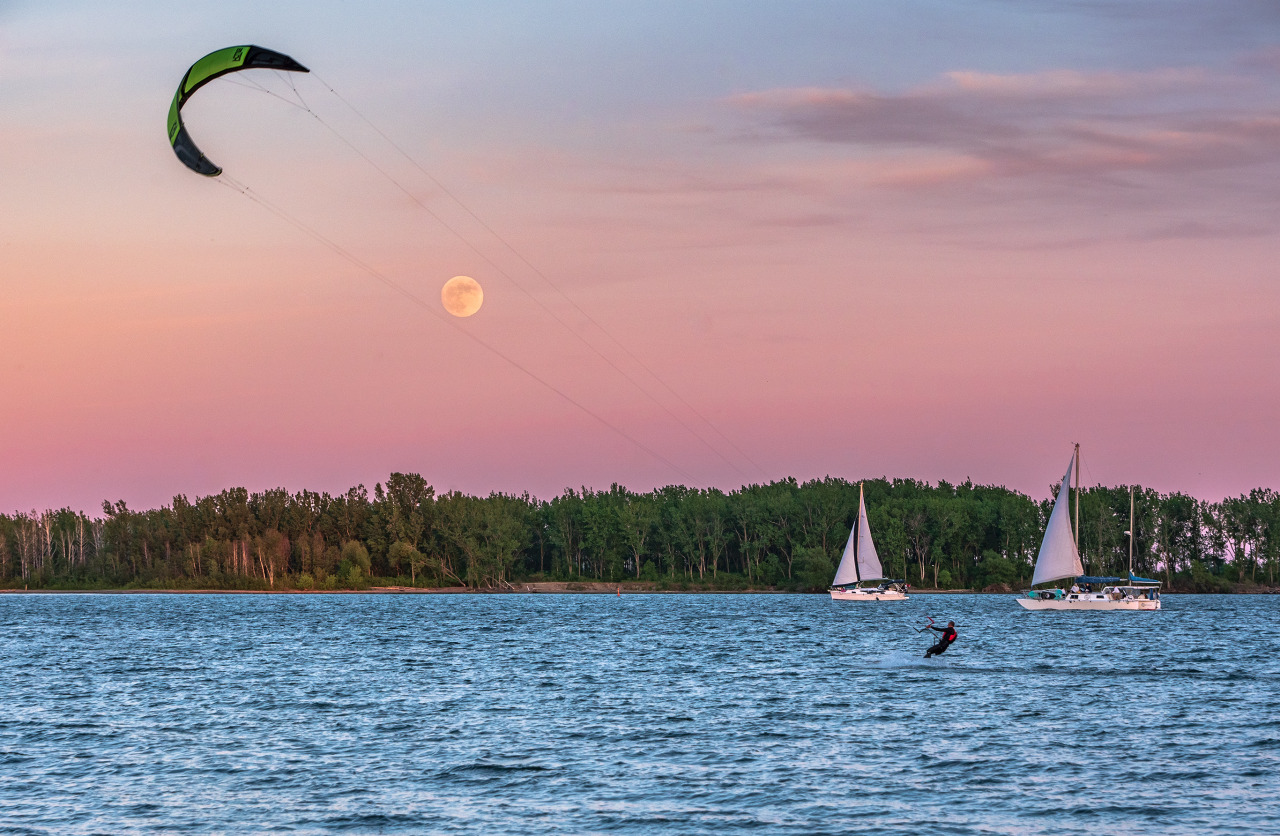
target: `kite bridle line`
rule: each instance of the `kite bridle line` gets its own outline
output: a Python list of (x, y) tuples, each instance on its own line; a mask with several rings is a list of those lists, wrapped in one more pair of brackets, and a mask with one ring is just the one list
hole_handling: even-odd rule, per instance
[(429, 313), (438, 320), (451, 327), (514, 368), (520, 371), (576, 408), (693, 483), (698, 483), (697, 479), (673, 462), (609, 421), (508, 355), (470, 331), (447, 318), (428, 302), (362, 260), (312, 227), (299, 220), (246, 185), (223, 173), (212, 180), (240, 194), (296, 228), (351, 264)]

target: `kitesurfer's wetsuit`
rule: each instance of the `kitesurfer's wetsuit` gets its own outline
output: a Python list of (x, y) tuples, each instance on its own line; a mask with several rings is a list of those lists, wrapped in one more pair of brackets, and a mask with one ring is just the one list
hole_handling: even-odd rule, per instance
[(930, 625), (928, 629), (937, 631), (942, 634), (938, 642), (927, 650), (925, 658), (942, 654), (958, 636), (953, 625), (950, 624), (946, 627), (938, 627)]

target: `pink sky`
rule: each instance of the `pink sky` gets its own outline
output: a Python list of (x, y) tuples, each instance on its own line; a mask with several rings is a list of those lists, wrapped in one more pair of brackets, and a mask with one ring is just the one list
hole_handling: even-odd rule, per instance
[[(765, 6), (744, 17), (714, 3), (692, 11), (654, 5), (513, 20), (502, 3), (466, 11), (394, 5), (372, 22), (336, 5), (293, 29), (288, 8), (268, 13), (234, 5), (215, 31), (202, 31), (190, 13), (145, 5), (116, 23), (89, 9), (0, 5), (0, 503), (0, 509), (97, 508), (107, 498), (146, 508), (232, 486), (338, 491), (413, 470), (442, 490), (555, 493), (567, 486), (737, 485), (776, 478), (896, 476), (998, 483), (1044, 497), (1080, 441), (1086, 482), (1142, 485), (1214, 499), (1280, 483), (1280, 338), (1276, 216), (1280, 128), (1274, 18), (1244, 29), (1205, 19), (1198, 28), (1144, 18), (1138, 2), (1129, 21), (975, 4), (982, 31), (949, 24), (955, 13), (929, 4), (869, 21), (844, 5)], [(163, 114), (185, 67), (210, 49), (247, 41), (282, 50), (317, 70), (297, 86), (311, 112), (224, 79), (199, 92), (184, 113), (196, 142), (235, 179), (360, 262), (346, 260), (239, 193), (183, 169), (164, 141)], [(483, 310), (453, 322), (439, 309), (439, 286), (462, 273), (485, 286)], [(329, 83), (518, 251), (518, 258), (327, 91)], [(289, 98), (289, 86), (268, 74), (262, 83)], [(427, 302), (413, 305), (376, 276)]]

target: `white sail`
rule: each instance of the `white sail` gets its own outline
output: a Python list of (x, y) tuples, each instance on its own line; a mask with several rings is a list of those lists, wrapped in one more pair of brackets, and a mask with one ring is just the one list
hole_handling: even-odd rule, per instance
[(857, 583), (858, 579), (856, 555), (858, 527), (856, 523), (851, 531), (835, 576), (832, 586), (840, 586)]
[(858, 573), (860, 580), (877, 580), (885, 578), (871, 535), (861, 485), (858, 522), (856, 528), (858, 537), (856, 555)]
[(865, 580), (878, 580), (883, 578), (883, 571), (871, 535), (861, 485), (860, 487), (859, 514), (856, 523), (851, 531), (832, 585), (841, 586)]
[(1074, 455), (1063, 480), (1051, 514), (1035, 565), (1032, 585), (1061, 579), (1078, 577), (1084, 574), (1082, 565), (1076, 546), (1070, 520), (1069, 501), (1069, 487), (1074, 461)]

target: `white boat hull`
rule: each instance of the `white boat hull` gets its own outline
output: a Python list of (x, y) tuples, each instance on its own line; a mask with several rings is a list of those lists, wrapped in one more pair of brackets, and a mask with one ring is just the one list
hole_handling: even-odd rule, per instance
[(831, 589), (830, 593), (832, 600), (851, 601), (901, 601), (909, 599), (905, 593), (895, 590), (855, 589), (848, 590), (842, 589)]
[(1016, 599), (1023, 608), (1030, 610), (1095, 610), (1099, 611), (1116, 610), (1160, 610), (1161, 600), (1137, 599), (1107, 600), (1103, 599), (1053, 599), (1049, 600), (1020, 597)]

